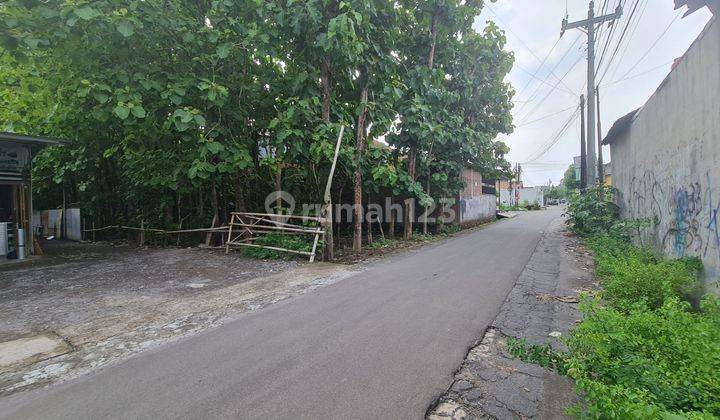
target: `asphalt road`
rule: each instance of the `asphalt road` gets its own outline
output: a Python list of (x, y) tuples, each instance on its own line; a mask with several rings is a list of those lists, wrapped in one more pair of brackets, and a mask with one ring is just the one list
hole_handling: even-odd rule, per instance
[(242, 316), (222, 326), (135, 356), (121, 363), (77, 379), (46, 388), (18, 394), (0, 400), (0, 418), (33, 419), (168, 418), (369, 419), (421, 419), (430, 403), (447, 389), (468, 348), (478, 339), (497, 313), (550, 221), (561, 214), (556, 210), (527, 213), (451, 239), (372, 264), (368, 269), (341, 282)]

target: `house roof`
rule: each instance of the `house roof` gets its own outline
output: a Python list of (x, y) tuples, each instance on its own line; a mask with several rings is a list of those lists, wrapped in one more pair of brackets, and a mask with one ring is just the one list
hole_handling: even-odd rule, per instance
[(675, 9), (678, 9), (684, 6), (688, 6), (688, 10), (683, 17), (687, 16), (706, 6), (710, 9), (713, 14), (717, 14), (717, 12), (720, 7), (720, 0), (675, 0)]
[(64, 143), (62, 140), (56, 138), (41, 136), (35, 136), (18, 134), (14, 133), (4, 132), (0, 132), (0, 141), (9, 142), (26, 145), (39, 146), (45, 146), (60, 145)]
[(636, 109), (616, 121), (608, 132), (606, 136), (602, 142), (603, 145), (607, 145), (611, 144), (618, 138), (627, 132), (628, 129), (630, 128), (635, 117), (640, 110), (641, 109)]

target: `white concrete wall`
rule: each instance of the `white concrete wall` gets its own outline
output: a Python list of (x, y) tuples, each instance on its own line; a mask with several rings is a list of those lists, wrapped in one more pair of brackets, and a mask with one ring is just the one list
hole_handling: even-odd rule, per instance
[(628, 131), (611, 145), (613, 185), (618, 191), (617, 200), (624, 218), (657, 218), (659, 224), (646, 234), (645, 240), (671, 257), (700, 256), (705, 263), (708, 280), (716, 279), (720, 273), (720, 227), (717, 222), (720, 204), (720, 25), (715, 22), (710, 24), (674, 70), (640, 111)]
[[(544, 191), (539, 187), (527, 187), (519, 190), (519, 200), (518, 204), (521, 205), (525, 202), (532, 204), (536, 203), (540, 205), (544, 205)], [(515, 190), (502, 189), (500, 192), (500, 203), (508, 205), (515, 204)]]
[(497, 200), (495, 195), (490, 195), (486, 194), (484, 195), (477, 196), (470, 198), (460, 198), (458, 203), (459, 215), (459, 223), (463, 224), (466, 223), (478, 222), (495, 218), (497, 209)]

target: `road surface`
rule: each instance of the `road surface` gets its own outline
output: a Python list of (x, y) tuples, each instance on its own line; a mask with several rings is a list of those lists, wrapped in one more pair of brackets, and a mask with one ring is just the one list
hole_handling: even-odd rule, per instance
[(430, 403), (447, 389), (467, 350), (492, 321), (550, 221), (561, 215), (557, 209), (528, 213), (417, 250), (374, 263), (365, 270), (338, 283), (242, 316), (225, 325), (138, 355), (119, 364), (49, 388), (21, 393), (0, 400), (0, 418), (35, 419), (165, 418), (372, 419), (421, 419)]

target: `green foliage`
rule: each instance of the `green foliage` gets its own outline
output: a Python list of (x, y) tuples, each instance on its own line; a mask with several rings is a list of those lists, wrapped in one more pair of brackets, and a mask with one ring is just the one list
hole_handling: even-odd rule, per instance
[(568, 373), (576, 382), (586, 401), (585, 410), (576, 409), (576, 414), (590, 418), (626, 418), (649, 419), (678, 418), (713, 418), (720, 415), (720, 376), (716, 375), (720, 367), (720, 318), (718, 314), (719, 303), (717, 297), (707, 297), (703, 302), (703, 311), (692, 312), (690, 305), (675, 298), (667, 299), (660, 308), (650, 310), (639, 306), (624, 312), (602, 306), (597, 299), (587, 299), (581, 304), (585, 319), (573, 332), (567, 343), (571, 355), (568, 359)]
[[(321, 202), (339, 123), (351, 129), (360, 111), (359, 95), (361, 80), (369, 83), (367, 143), (383, 135), (398, 148), (371, 147), (361, 155), (355, 150), (352, 129), (346, 130), (333, 195), (352, 184), (352, 171), (359, 166), (368, 192), (415, 198), (426, 204), (460, 190), (459, 172), (469, 164), (489, 177), (509, 170), (506, 144), (492, 141), (499, 132), (511, 132), (512, 88), (503, 81), (512, 66), (512, 55), (504, 51), (506, 37), (492, 22), (479, 32), (472, 25), (482, 6), (482, 1), (443, 1), (435, 7), (416, 1), (355, 0), (323, 2), (242, 0), (198, 2), (146, 0), (44, 1), (7, 0), (0, 7), (0, 93), (4, 101), (0, 114), (3, 130), (55, 136), (70, 140), (62, 150), (47, 150), (37, 157), (34, 172), (37, 206), (54, 207), (64, 195), (100, 225), (144, 219), (157, 228), (174, 224), (207, 226), (216, 212), (223, 216), (235, 201), (257, 210), (275, 186), (275, 176), (280, 173), (282, 188), (303, 203)], [(435, 67), (428, 69), (429, 33), (434, 14), (437, 23)], [(418, 150), (415, 178), (408, 175), (407, 158), (410, 144)], [(327, 75), (327, 87), (317, 82)], [(429, 182), (433, 197), (424, 190)]]
[(555, 199), (557, 200), (568, 197), (568, 191), (564, 185), (559, 186), (555, 186), (549, 189), (544, 195), (545, 199)]
[[(268, 234), (258, 238), (254, 243), (258, 245), (268, 246), (293, 250), (298, 251), (310, 252), (312, 250), (313, 240), (307, 238), (299, 235)], [(262, 259), (284, 259), (291, 258), (294, 254), (268, 249), (248, 247), (243, 249), (244, 255), (255, 258)], [(322, 241), (319, 241), (317, 249), (322, 249)]]
[(588, 188), (583, 194), (575, 194), (571, 197), (567, 212), (568, 217), (567, 222), (576, 233), (587, 235), (596, 234), (606, 232), (610, 229), (617, 220), (619, 215), (619, 208), (613, 201), (613, 195), (612, 191), (601, 185), (592, 188)]
[(550, 344), (540, 345), (529, 343), (523, 339), (510, 338), (507, 342), (508, 351), (513, 356), (525, 362), (534, 364), (557, 371), (560, 375), (565, 375), (567, 372), (566, 354), (554, 350)]
[(576, 179), (576, 173), (575, 166), (571, 165), (566, 171), (562, 180), (562, 184), (568, 194), (569, 194), (580, 189), (581, 183), (579, 179)]
[(680, 297), (688, 300), (697, 295), (699, 284), (698, 277), (702, 269), (702, 264), (698, 258), (687, 258), (676, 260), (656, 259), (650, 251), (635, 247), (626, 240), (607, 235), (588, 239), (588, 244), (595, 254), (597, 263), (597, 274), (603, 288), (603, 296), (608, 305), (622, 311), (628, 311), (638, 306), (643, 306), (653, 309), (661, 307), (667, 299)]
[[(612, 197), (599, 187), (573, 199), (568, 210), (569, 222), (576, 232), (586, 235), (586, 242), (594, 254), (602, 291), (593, 297), (583, 297), (580, 308), (585, 317), (565, 342), (569, 351), (561, 358), (568, 375), (575, 380), (577, 389), (584, 398), (584, 404), (572, 409), (572, 414), (582, 418), (656, 419), (692, 418), (707, 419), (720, 417), (720, 314), (720, 299), (709, 294), (693, 307), (700, 290), (698, 278), (702, 270), (702, 262), (697, 258), (670, 260), (658, 257), (649, 250), (632, 244), (631, 238), (653, 223), (648, 220), (617, 221), (617, 209), (610, 201)], [(553, 353), (547, 348), (513, 344), (510, 349), (515, 355), (552, 368)]]
[(370, 248), (375, 249), (382, 249), (391, 248), (396, 245), (398, 241), (394, 239), (384, 238), (383, 238), (375, 240), (371, 245), (370, 243)]
[(526, 211), (529, 210), (525, 207), (519, 206), (515, 206), (503, 203), (499, 205), (499, 210), (504, 212), (517, 211)]

